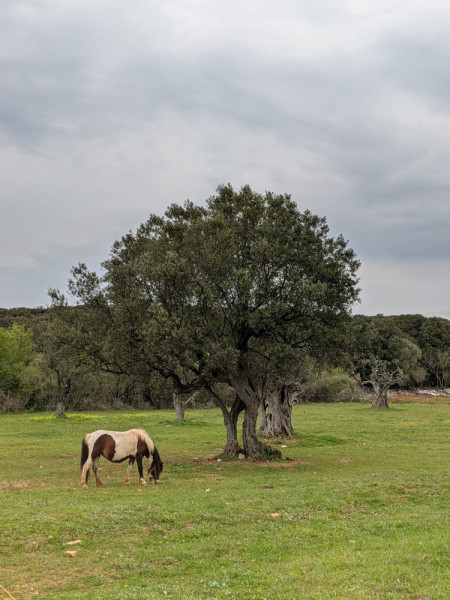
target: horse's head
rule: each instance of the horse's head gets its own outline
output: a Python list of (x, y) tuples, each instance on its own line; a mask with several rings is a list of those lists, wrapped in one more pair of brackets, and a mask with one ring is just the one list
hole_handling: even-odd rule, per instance
[(148, 470), (148, 476), (150, 481), (156, 485), (159, 481), (160, 475), (163, 470), (163, 464), (161, 461), (159, 454), (155, 446), (154, 450), (152, 462)]

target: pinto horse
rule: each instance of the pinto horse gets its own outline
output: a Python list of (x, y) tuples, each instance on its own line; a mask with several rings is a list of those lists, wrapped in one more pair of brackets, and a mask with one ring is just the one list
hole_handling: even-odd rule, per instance
[[(96, 431), (85, 436), (82, 442), (81, 461), (82, 473), (80, 483), (82, 487), (87, 487), (89, 476), (89, 469), (92, 464), (97, 486), (103, 485), (98, 476), (98, 466), (100, 455), (112, 462), (122, 462), (129, 458), (128, 467), (124, 483), (129, 484), (131, 470), (136, 459), (138, 465), (140, 486), (146, 484), (143, 473), (143, 457), (149, 458), (148, 477), (154, 484), (158, 483), (163, 467), (158, 451), (145, 431), (140, 429), (132, 429), (125, 432), (120, 432), (101, 430)], [(153, 458), (150, 464), (150, 457)]]

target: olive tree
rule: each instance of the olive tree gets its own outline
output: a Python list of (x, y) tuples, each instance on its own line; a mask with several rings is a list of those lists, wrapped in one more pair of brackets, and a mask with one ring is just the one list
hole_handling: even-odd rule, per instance
[[(356, 273), (359, 263), (343, 237), (331, 238), (325, 219), (306, 211), (301, 213), (289, 195), (257, 194), (246, 185), (237, 193), (228, 185), (218, 187), (216, 195), (208, 199), (205, 206), (196, 206), (190, 202), (170, 206), (163, 217), (153, 215), (134, 232), (128, 234), (114, 244), (109, 259), (102, 264), (106, 274), (100, 277), (81, 265), (74, 269), (69, 289), (85, 312), (87, 321), (82, 342), (83, 352), (103, 367), (115, 372), (131, 370), (154, 370), (172, 382), (175, 394), (191, 393), (201, 388), (209, 389), (222, 411), (229, 435), (234, 436), (238, 413), (244, 410), (243, 441), (245, 455), (253, 457), (265, 456), (265, 446), (257, 439), (256, 424), (260, 399), (260, 360), (267, 362), (271, 372), (280, 353), (292, 361), (302, 352), (320, 352), (330, 341), (330, 333), (343, 329), (358, 294)], [(227, 384), (235, 390), (235, 400), (230, 411), (214, 390), (215, 384)], [(229, 437), (226, 445), (237, 453), (239, 445)]]
[(352, 373), (362, 386), (370, 385), (374, 393), (372, 400), (373, 408), (389, 408), (387, 393), (389, 389), (395, 385), (405, 385), (409, 380), (416, 381), (423, 380), (425, 373), (420, 364), (422, 353), (420, 349), (409, 336), (403, 333), (393, 322), (380, 317), (371, 318), (358, 315), (353, 318), (351, 328), (353, 355)]

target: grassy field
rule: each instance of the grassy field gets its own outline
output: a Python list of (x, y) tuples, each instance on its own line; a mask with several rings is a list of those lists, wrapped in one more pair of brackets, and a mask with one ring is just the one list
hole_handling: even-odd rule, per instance
[[(448, 525), (450, 510), (450, 405), (446, 404), (408, 404), (397, 404), (388, 411), (375, 411), (363, 404), (301, 405), (294, 408), (295, 441), (285, 443), (284, 454), (293, 460), (274, 463), (253, 463), (245, 460), (217, 462), (225, 431), (218, 410), (189, 411), (186, 423), (174, 424), (172, 412), (79, 414), (60, 422), (46, 414), (0, 415), (0, 583), (18, 600), (33, 598), (134, 600), (151, 599), (315, 599), (394, 599), (431, 600), (450, 597), (450, 543)], [(166, 467), (159, 486), (139, 486), (136, 466), (130, 487), (123, 484), (127, 464), (113, 465), (101, 458), (100, 473), (104, 487), (83, 489), (78, 486), (80, 445), (83, 434), (98, 429), (123, 430), (138, 426), (147, 429), (162, 455)], [(74, 559), (63, 555), (67, 549), (79, 550)], [(69, 549), (65, 542), (80, 539), (80, 544)], [(9, 598), (0, 588), (0, 598)]]

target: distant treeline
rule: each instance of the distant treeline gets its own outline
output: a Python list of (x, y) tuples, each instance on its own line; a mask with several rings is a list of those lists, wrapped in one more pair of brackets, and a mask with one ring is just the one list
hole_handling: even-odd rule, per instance
[[(83, 361), (83, 354), (67, 344), (57, 325), (51, 307), (0, 309), (0, 405), (3, 410), (53, 410), (60, 399), (68, 408), (96, 409), (127, 406), (153, 408), (165, 408), (172, 405), (172, 385), (156, 373), (144, 376), (116, 374), (103, 371), (101, 365), (94, 369), (91, 361)], [(425, 317), (421, 315), (377, 316), (371, 317), (356, 315), (350, 321), (345, 351), (340, 353), (340, 359), (327, 363), (308, 357), (299, 372), (299, 383), (303, 384), (304, 400), (329, 401), (346, 397), (342, 392), (355, 386), (355, 382), (370, 378), (374, 356), (385, 364), (400, 365), (405, 376), (401, 387), (412, 388), (419, 386), (445, 388), (450, 384), (450, 320), (437, 317)], [(211, 398), (199, 391), (191, 399), (193, 405), (209, 402)], [(67, 308), (75, 312), (79, 308)]]
[[(70, 408), (87, 409), (120, 408), (124, 406), (155, 408), (167, 407), (171, 400), (171, 389), (165, 381), (156, 377), (150, 377), (145, 380), (134, 377), (119, 376), (104, 372), (100, 369), (95, 370), (83, 360), (83, 356), (67, 344), (54, 322), (54, 314), (51, 308), (26, 308), (0, 309), (0, 409), (14, 411), (31, 409), (38, 410), (53, 410), (59, 400), (63, 399), (66, 406)], [(75, 312), (77, 308), (68, 309)]]

